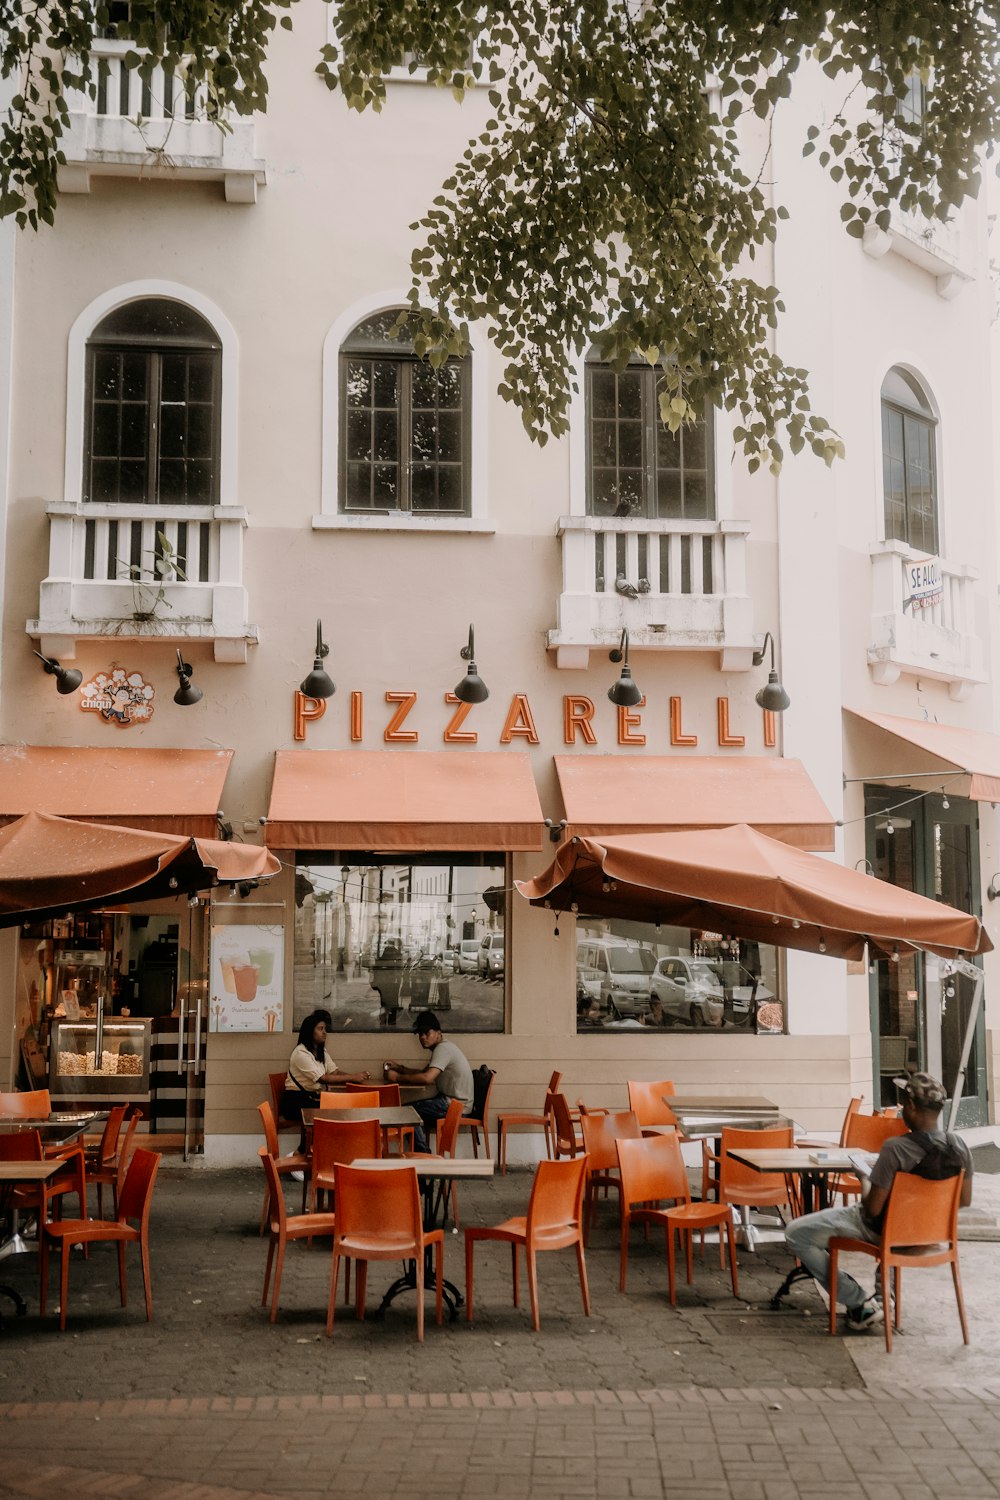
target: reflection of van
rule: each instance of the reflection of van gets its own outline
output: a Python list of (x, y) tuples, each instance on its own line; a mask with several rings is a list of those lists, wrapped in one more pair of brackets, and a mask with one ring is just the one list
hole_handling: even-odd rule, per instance
[(577, 943), (577, 981), (578, 995), (598, 996), (601, 1005), (612, 1019), (627, 1015), (637, 1016), (645, 1012), (648, 1004), (650, 978), (655, 965), (655, 954), (651, 948), (632, 939), (583, 939)]

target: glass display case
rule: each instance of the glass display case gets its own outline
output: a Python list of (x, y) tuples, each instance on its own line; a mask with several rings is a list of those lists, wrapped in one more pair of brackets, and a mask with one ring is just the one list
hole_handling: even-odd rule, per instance
[(49, 1063), (49, 1089), (53, 1102), (77, 1101), (82, 1097), (148, 1102), (150, 1095), (150, 1020), (115, 1018), (99, 1024), (97, 1020), (71, 1020), (56, 1017), (52, 1024)]

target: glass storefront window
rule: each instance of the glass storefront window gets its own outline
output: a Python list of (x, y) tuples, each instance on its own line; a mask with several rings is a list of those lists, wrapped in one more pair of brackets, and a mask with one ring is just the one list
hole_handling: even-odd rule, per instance
[(505, 915), (504, 855), (422, 854), (406, 861), (352, 851), (298, 857), (296, 869), (293, 1023), (296, 1028), (310, 1011), (325, 1009), (332, 1015), (331, 1031), (371, 1032), (394, 1026), (408, 1030), (413, 1015), (427, 1007), (439, 1013), (447, 1032), (500, 1032), (504, 1029)]
[(777, 949), (713, 933), (613, 919), (590, 919), (580, 916), (577, 921), (576, 990), (578, 1033), (646, 1028), (781, 1033), (785, 1028), (784, 1006), (779, 997)]

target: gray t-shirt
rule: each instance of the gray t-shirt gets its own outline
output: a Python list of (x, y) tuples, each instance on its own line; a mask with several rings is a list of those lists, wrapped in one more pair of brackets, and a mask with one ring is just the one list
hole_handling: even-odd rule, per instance
[[(927, 1153), (927, 1145), (922, 1136), (912, 1133), (890, 1138), (882, 1147), (871, 1173), (871, 1182), (873, 1186), (889, 1190), (897, 1172), (914, 1172)], [(971, 1154), (965, 1140), (951, 1133), (950, 1138), (956, 1145), (964, 1161), (966, 1178), (971, 1179), (973, 1168)], [(881, 1215), (878, 1221), (872, 1219), (861, 1209), (865, 1225), (877, 1232), (881, 1232)], [(944, 1137), (945, 1131), (933, 1131), (926, 1134)]]
[(471, 1067), (461, 1050), (452, 1042), (443, 1040), (434, 1047), (427, 1066), (441, 1070), (436, 1083), (438, 1093), (453, 1099), (460, 1099), (467, 1107), (473, 1102), (473, 1080)]

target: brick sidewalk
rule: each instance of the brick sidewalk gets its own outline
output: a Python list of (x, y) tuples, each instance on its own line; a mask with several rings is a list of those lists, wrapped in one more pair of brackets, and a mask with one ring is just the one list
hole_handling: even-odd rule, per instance
[[(973, 1347), (962, 1347), (947, 1273), (913, 1273), (906, 1330), (889, 1360), (879, 1330), (861, 1338), (828, 1338), (822, 1302), (807, 1284), (778, 1312), (769, 1300), (788, 1264), (780, 1243), (740, 1259), (741, 1299), (735, 1302), (713, 1245), (696, 1265), (694, 1285), (679, 1284), (677, 1310), (667, 1305), (662, 1239), (634, 1234), (627, 1297), (618, 1292), (615, 1204), (605, 1206), (587, 1258), (594, 1309), (584, 1318), (572, 1256), (541, 1257), (541, 1335), (532, 1334), (526, 1310), (512, 1308), (506, 1248), (484, 1246), (476, 1258), (476, 1321), (428, 1326), (424, 1346), (417, 1344), (412, 1305), (403, 1298), (382, 1322), (339, 1313), (333, 1342), (322, 1335), (330, 1257), (325, 1249), (290, 1246), (279, 1320), (272, 1328), (259, 1305), (265, 1245), (255, 1232), (262, 1187), (255, 1173), (183, 1172), (166, 1166), (160, 1174), (153, 1214), (154, 1323), (145, 1323), (137, 1267), (130, 1261), (130, 1307), (118, 1308), (113, 1249), (95, 1246), (89, 1263), (73, 1262), (68, 1333), (37, 1317), (34, 1257), (3, 1263), (4, 1278), (18, 1280), (34, 1311), (0, 1334), (0, 1493), (4, 1500), (141, 1496), (150, 1500), (240, 1500), (247, 1495), (317, 1497), (344, 1490), (385, 1500), (493, 1496), (684, 1496), (744, 1500), (866, 1496), (926, 1500), (961, 1489), (970, 1496), (1000, 1496), (1000, 1376), (996, 1368), (995, 1245), (962, 1246)], [(461, 1189), (462, 1222), (492, 1222), (523, 1208), (532, 1178), (522, 1172)], [(461, 1240), (448, 1235), (445, 1273), (461, 1281)], [(371, 1269), (369, 1306), (394, 1271)]]

